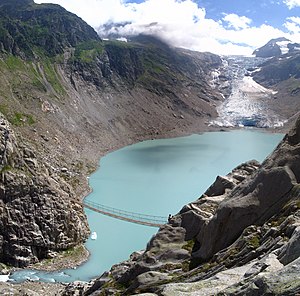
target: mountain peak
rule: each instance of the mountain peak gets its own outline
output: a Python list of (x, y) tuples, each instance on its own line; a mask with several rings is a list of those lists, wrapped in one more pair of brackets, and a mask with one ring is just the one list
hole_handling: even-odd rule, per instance
[(255, 50), (253, 53), (256, 57), (268, 58), (269, 57), (278, 57), (284, 54), (290, 53), (300, 48), (300, 44), (294, 43), (293, 43), (288, 39), (284, 37), (280, 37), (278, 38), (272, 39), (267, 43), (263, 46)]
[(280, 38), (275, 38), (270, 40), (267, 44), (274, 44), (280, 42), (291, 42), (290, 40), (284, 37), (278, 37)]

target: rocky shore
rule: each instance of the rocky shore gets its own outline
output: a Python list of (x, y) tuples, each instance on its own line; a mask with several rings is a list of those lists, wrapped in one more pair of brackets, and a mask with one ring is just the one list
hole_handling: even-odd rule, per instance
[(157, 295), (161, 296), (182, 295), (295, 295), (300, 292), (299, 272), (300, 268), (300, 242), (299, 238), (300, 196), (299, 184), (300, 178), (299, 164), (300, 134), (300, 117), (295, 126), (285, 137), (276, 149), (261, 165), (254, 161), (243, 164), (224, 177), (219, 176), (213, 184), (200, 199), (187, 205), (167, 224), (163, 226), (148, 244), (145, 251), (133, 253), (129, 260), (114, 266), (98, 279), (88, 284), (75, 283), (68, 286), (63, 295), (123, 295)]

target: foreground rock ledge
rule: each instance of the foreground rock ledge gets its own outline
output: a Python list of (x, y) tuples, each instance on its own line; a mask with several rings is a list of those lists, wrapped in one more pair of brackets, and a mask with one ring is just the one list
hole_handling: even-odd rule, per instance
[(65, 290), (63, 295), (117, 295), (217, 295), (294, 295), (300, 292), (300, 282), (299, 278), (300, 264), (300, 118), (294, 128), (289, 132), (271, 155), (260, 165), (255, 161), (251, 161), (236, 168), (225, 177), (218, 176), (214, 183), (201, 198), (187, 205), (167, 224), (163, 226), (148, 244), (146, 250), (132, 254), (130, 259), (114, 266), (99, 278), (88, 284), (77, 283), (69, 285)]

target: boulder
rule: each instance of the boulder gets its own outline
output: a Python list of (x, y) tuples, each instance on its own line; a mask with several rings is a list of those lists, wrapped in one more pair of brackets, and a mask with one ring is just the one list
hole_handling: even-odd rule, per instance
[(199, 258), (205, 261), (218, 251), (228, 246), (236, 240), (245, 228), (252, 224), (262, 225), (268, 219), (280, 210), (283, 205), (287, 202), (286, 195), (294, 187), (295, 178), (289, 169), (282, 167), (278, 167), (268, 170), (262, 169), (246, 183), (243, 183), (232, 191), (232, 193), (221, 203), (214, 216), (197, 237), (201, 248), (192, 254), (195, 258)]
[(171, 278), (168, 274), (159, 272), (151, 271), (141, 274), (134, 279), (132, 284), (131, 285), (128, 289), (128, 291), (131, 291), (136, 289), (137, 288), (142, 288), (145, 286), (149, 285), (153, 285), (165, 280), (167, 280)]
[(286, 265), (290, 263), (296, 259), (300, 257), (300, 226), (298, 226), (294, 231), (291, 238), (289, 240), (287, 244), (282, 248), (278, 257), (279, 257), (280, 261), (281, 262), (285, 265)]
[(235, 187), (235, 183), (232, 181), (227, 177), (218, 176), (215, 181), (208, 189), (204, 194), (210, 196), (217, 196), (222, 195), (224, 194), (226, 189), (232, 189)]

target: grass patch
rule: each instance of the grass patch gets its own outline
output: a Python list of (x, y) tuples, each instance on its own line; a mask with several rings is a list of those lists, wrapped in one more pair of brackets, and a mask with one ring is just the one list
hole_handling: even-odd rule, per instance
[(8, 116), (7, 115), (9, 111), (9, 109), (7, 105), (5, 104), (0, 104), (0, 111), (4, 116)]
[(81, 256), (83, 251), (84, 251), (84, 247), (82, 246), (78, 246), (76, 247), (72, 247), (62, 252), (62, 256), (65, 258), (72, 257), (77, 257)]
[(184, 249), (188, 251), (190, 253), (191, 253), (195, 243), (195, 240), (193, 239), (188, 241), (187, 241), (185, 245), (182, 246), (182, 249)]
[(47, 80), (51, 85), (55, 91), (59, 94), (64, 95), (66, 92), (60, 80), (60, 78), (57, 72), (56, 73), (55, 65), (48, 59), (47, 59), (42, 63), (45, 76)]
[(129, 42), (131, 43), (122, 41), (116, 40), (107, 40), (103, 41), (104, 46), (114, 46), (124, 48), (133, 48), (135, 45), (131, 42)]
[(9, 107), (5, 104), (0, 104), (0, 111), (6, 118), (10, 123), (16, 126), (32, 125), (36, 122), (35, 121), (32, 115), (19, 112), (14, 112), (12, 113)]
[(12, 167), (9, 165), (4, 165), (0, 172), (2, 175), (4, 173), (12, 170)]
[(101, 55), (104, 51), (104, 47), (102, 43), (103, 42), (95, 41), (90, 41), (86, 42), (83, 42), (76, 46), (74, 54), (74, 59), (83, 63), (89, 64), (93, 62), (96, 58), (97, 56)]
[(32, 63), (26, 68), (28, 68), (28, 72), (30, 76), (31, 80), (31, 83), (34, 88), (40, 91), (45, 92), (46, 92), (46, 88), (42, 82), (42, 79), (40, 74), (35, 68), (33, 63)]
[(99, 296), (107, 296), (106, 289), (111, 289), (120, 290), (118, 291), (114, 291), (114, 294), (112, 295), (119, 296), (124, 295), (123, 292), (125, 292), (126, 288), (126, 286), (117, 282), (113, 279), (110, 281), (105, 283), (101, 288), (102, 291), (100, 292)]
[(4, 61), (6, 65), (9, 70), (14, 71), (18, 70), (25, 71), (26, 69), (25, 64), (24, 66), (24, 61), (17, 57), (12, 55), (10, 55), (4, 59)]
[(259, 237), (255, 236), (252, 236), (248, 241), (248, 242), (252, 248), (253, 247), (255, 249), (259, 247), (260, 245), (260, 241)]
[(35, 120), (34, 120), (32, 115), (20, 113), (19, 112), (15, 112), (12, 116), (7, 119), (14, 125), (17, 126), (31, 125), (35, 123)]

